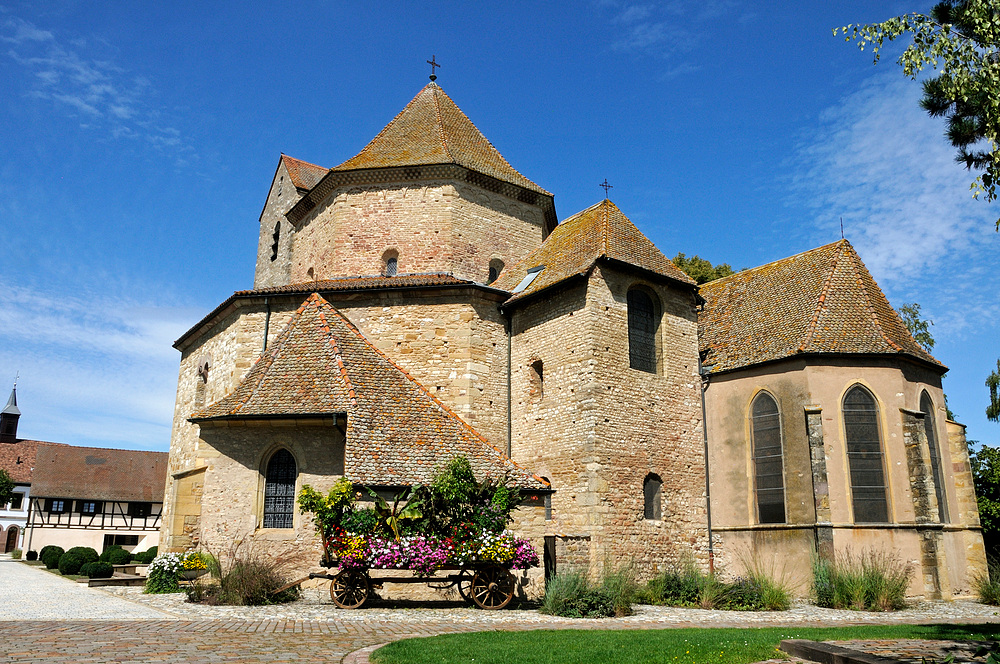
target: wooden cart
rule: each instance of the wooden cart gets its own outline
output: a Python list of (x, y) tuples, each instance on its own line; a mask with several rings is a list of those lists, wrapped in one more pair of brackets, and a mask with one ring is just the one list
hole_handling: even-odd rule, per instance
[(309, 578), (322, 578), (331, 580), (330, 592), (332, 601), (340, 608), (349, 609), (361, 608), (370, 597), (372, 588), (381, 588), (383, 583), (425, 583), (438, 590), (456, 587), (464, 600), (482, 609), (490, 610), (503, 609), (513, 600), (517, 582), (508, 567), (489, 563), (466, 566), (445, 566), (440, 570), (453, 573), (428, 577), (408, 576), (377, 577), (372, 579), (367, 569), (343, 569), (336, 573), (311, 573)]

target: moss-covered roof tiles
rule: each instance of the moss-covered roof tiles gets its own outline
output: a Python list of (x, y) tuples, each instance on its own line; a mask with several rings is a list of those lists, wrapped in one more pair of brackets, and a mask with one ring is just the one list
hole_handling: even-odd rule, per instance
[(803, 354), (903, 354), (933, 365), (944, 371), (944, 367), (914, 340), (848, 241), (843, 240), (704, 284), (699, 291), (707, 302), (699, 317), (699, 337), (705, 364), (715, 373)]
[(330, 169), (290, 157), (282, 153), (281, 158), (288, 172), (293, 185), (297, 188), (303, 190), (308, 190), (315, 186)]
[(516, 265), (504, 270), (493, 286), (513, 293), (530, 269), (545, 266), (526, 288), (514, 294), (507, 302), (514, 302), (574, 276), (584, 274), (602, 257), (633, 265), (691, 286), (696, 282), (676, 267), (621, 211), (614, 203), (606, 199), (560, 223), (539, 248)]

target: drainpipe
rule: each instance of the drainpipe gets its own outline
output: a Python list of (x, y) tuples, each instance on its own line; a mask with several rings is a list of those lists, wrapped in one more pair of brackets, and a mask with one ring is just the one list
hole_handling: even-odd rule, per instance
[(506, 451), (508, 458), (511, 458), (512, 452), (512, 379), (511, 375), (512, 359), (512, 315), (501, 306), (498, 310), (505, 320), (506, 346), (506, 418), (507, 422), (506, 443)]
[(271, 309), (269, 303), (269, 298), (265, 296), (264, 301), (266, 309), (265, 325), (264, 329), (263, 338), (263, 344), (262, 353), (266, 351), (268, 338), (269, 328), (269, 322), (271, 314)]
[(710, 573), (714, 573), (714, 551), (712, 527), (709, 464), (709, 452), (705, 392), (710, 381), (709, 370), (703, 367), (699, 356), (698, 368), (701, 385), (701, 402), (703, 425), (703, 439), (706, 480), (705, 484), (706, 494), (706, 505), (708, 540), (709, 568)]

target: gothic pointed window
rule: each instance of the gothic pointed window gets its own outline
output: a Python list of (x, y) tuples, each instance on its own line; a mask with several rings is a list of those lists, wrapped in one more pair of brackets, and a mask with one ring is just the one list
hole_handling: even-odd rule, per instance
[(643, 290), (637, 289), (630, 289), (627, 294), (628, 324), (629, 356), (631, 368), (652, 373), (657, 373), (657, 363), (656, 340), (659, 323), (656, 306), (651, 296)]
[(783, 459), (781, 425), (777, 403), (771, 395), (762, 391), (753, 401), (751, 409), (751, 423), (757, 511), (759, 523), (782, 523), (786, 522), (783, 472)]
[(647, 520), (661, 520), (662, 516), (661, 510), (662, 498), (662, 480), (658, 475), (651, 473), (645, 477), (643, 486), (644, 500), (644, 518)]
[(272, 456), (267, 465), (265, 478), (263, 528), (293, 528), (293, 522), (295, 499), (295, 485), (297, 473), (296, 463), (291, 453), (281, 448)]
[(884, 473), (878, 409), (874, 396), (862, 386), (856, 385), (846, 392), (843, 402), (843, 414), (854, 517), (855, 523), (888, 523), (887, 490)]
[(939, 441), (937, 434), (933, 403), (928, 393), (923, 390), (920, 401), (920, 409), (925, 415), (924, 420), (925, 432), (928, 446), (932, 472), (934, 479), (939, 512), (940, 522), (945, 523), (949, 521), (947, 501), (947, 495), (945, 489), (944, 469)]

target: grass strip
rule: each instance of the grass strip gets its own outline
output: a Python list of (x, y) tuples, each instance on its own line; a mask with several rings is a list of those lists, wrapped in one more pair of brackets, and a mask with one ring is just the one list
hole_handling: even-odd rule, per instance
[(690, 664), (694, 663), (747, 664), (778, 657), (777, 646), (782, 639), (840, 640), (859, 639), (951, 639), (1000, 640), (1000, 624), (984, 625), (925, 625), (851, 626), (831, 628), (798, 628), (780, 627), (727, 629), (579, 630), (489, 631), (410, 639), (394, 642), (376, 651), (371, 659), (378, 664), (448, 664), (452, 663), (501, 664), (601, 664), (608, 662), (627, 662), (631, 664)]

